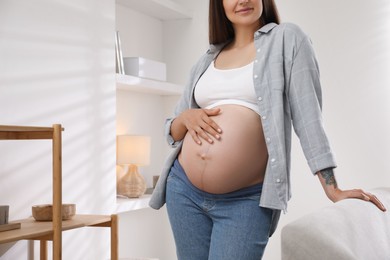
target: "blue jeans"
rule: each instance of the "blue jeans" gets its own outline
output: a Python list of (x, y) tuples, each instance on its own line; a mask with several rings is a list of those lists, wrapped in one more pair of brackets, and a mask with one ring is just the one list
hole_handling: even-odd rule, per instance
[(259, 207), (262, 184), (252, 186), (236, 191), (224, 194), (211, 194), (200, 190), (191, 184), (177, 158), (171, 169), (167, 180), (166, 201), (169, 218), (173, 232), (176, 246), (178, 260), (258, 260), (262, 258), (269, 237), (272, 215), (272, 209)]

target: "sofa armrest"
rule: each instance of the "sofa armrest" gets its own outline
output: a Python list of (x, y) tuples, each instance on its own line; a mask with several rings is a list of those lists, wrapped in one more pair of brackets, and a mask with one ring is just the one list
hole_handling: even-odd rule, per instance
[[(282, 228), (281, 240), (282, 252), (282, 260), (343, 260), (390, 259), (390, 213), (381, 211), (372, 204), (360, 200), (352, 199), (344, 200), (305, 216), (295, 221), (288, 224)], [(390, 204), (390, 188), (377, 188), (369, 191), (373, 193), (389, 208)]]

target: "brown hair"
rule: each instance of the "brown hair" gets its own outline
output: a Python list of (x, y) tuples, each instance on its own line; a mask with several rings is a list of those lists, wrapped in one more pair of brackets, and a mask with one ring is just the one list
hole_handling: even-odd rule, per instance
[[(228, 19), (225, 14), (223, 6), (223, 0), (210, 0), (209, 5), (209, 44), (216, 44), (223, 43), (234, 38), (234, 30), (232, 24)], [(274, 0), (262, 0), (263, 7), (263, 11), (260, 18), (260, 24), (263, 25), (273, 22), (279, 24), (280, 20), (277, 8)]]

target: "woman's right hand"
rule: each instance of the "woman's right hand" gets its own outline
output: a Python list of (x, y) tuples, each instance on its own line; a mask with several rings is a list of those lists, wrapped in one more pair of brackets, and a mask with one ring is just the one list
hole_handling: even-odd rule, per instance
[(211, 136), (218, 140), (222, 137), (219, 135), (223, 132), (216, 122), (210, 118), (213, 116), (217, 116), (221, 111), (220, 107), (214, 109), (189, 109), (182, 112), (179, 116), (180, 120), (192, 137), (195, 142), (200, 145), (202, 144), (201, 138), (212, 144), (214, 140), (209, 136)]

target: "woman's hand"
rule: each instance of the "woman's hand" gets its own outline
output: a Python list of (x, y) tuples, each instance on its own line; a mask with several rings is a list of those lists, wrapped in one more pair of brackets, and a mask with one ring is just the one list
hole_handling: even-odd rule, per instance
[(344, 190), (339, 189), (332, 169), (326, 169), (321, 171), (317, 174), (326, 194), (331, 201), (336, 202), (341, 200), (353, 198), (354, 199), (360, 199), (372, 203), (376, 206), (382, 211), (386, 211), (386, 208), (376, 196), (370, 193), (363, 191), (362, 189)]
[[(221, 128), (210, 117), (215, 116), (221, 112), (221, 108), (216, 108), (214, 109), (189, 109), (182, 112), (173, 122), (173, 124), (180, 124), (184, 126), (186, 131), (191, 135), (193, 139), (197, 144), (201, 145), (202, 143), (201, 139), (205, 140), (211, 144), (214, 142), (211, 136), (218, 140), (222, 137), (220, 135), (222, 132)], [(173, 128), (176, 126), (171, 126), (171, 133), (173, 137)]]
[(338, 189), (333, 189), (328, 196), (333, 202), (336, 202), (345, 199), (351, 199), (349, 198), (360, 199), (369, 202), (373, 203), (376, 206), (382, 211), (386, 211), (386, 209), (379, 199), (374, 195), (361, 189), (345, 190), (341, 190), (337, 188)]

